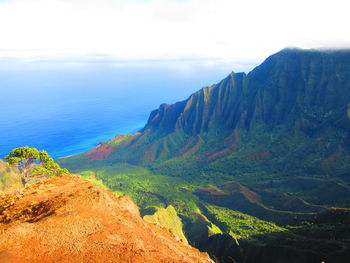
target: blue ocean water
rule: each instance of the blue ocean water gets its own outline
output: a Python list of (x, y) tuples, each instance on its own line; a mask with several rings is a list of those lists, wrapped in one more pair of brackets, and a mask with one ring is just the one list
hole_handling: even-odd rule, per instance
[(179, 100), (186, 99), (189, 95), (202, 87), (216, 83), (229, 74), (232, 69), (225, 67), (207, 67), (188, 65), (167, 66), (163, 64), (120, 64), (116, 65), (112, 63), (62, 63), (56, 62), (42, 63), (25, 63), (13, 61), (0, 61), (0, 158), (4, 157), (12, 149), (16, 147), (27, 146), (46, 150), (54, 158), (80, 153), (92, 148), (101, 141), (105, 141), (119, 134), (134, 132), (145, 125), (151, 111), (157, 108), (162, 103), (173, 103)]

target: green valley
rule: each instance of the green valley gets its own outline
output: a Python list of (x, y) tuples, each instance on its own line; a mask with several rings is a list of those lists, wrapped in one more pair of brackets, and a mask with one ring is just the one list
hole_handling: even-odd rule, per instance
[[(177, 215), (182, 220), (184, 234), (189, 243), (209, 253), (220, 262), (236, 262), (249, 263), (260, 257), (260, 262), (342, 262), (349, 257), (350, 245), (349, 213), (350, 203), (350, 122), (348, 114), (350, 95), (350, 50), (311, 50), (285, 49), (271, 56), (249, 73), (232, 73), (218, 84), (201, 89), (185, 100), (174, 104), (163, 104), (151, 113), (148, 121), (144, 128), (135, 134), (121, 135), (100, 144), (86, 153), (59, 159), (60, 165), (84, 177), (92, 177), (114, 192), (130, 195), (140, 208), (143, 216), (154, 216), (154, 223), (176, 222)], [(179, 223), (172, 223), (168, 228), (179, 228)], [(164, 212), (174, 206), (176, 213)]]

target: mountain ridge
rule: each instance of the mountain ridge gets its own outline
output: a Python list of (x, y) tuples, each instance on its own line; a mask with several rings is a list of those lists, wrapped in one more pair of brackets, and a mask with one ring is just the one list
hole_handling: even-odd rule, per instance
[[(346, 134), (350, 129), (350, 122), (348, 117), (350, 92), (347, 73), (350, 69), (350, 50), (325, 51), (290, 49), (285, 49), (267, 58), (262, 64), (247, 73), (232, 73), (215, 85), (201, 89), (185, 100), (174, 104), (163, 104), (151, 113), (148, 122), (140, 132), (134, 135), (110, 140), (106, 144), (114, 148), (114, 152), (106, 154), (106, 158), (114, 162), (129, 162), (133, 164), (150, 165), (164, 161), (196, 159), (206, 163), (239, 151), (247, 141), (251, 142), (265, 136), (270, 137), (255, 143), (266, 150), (253, 153), (244, 158), (255, 159), (257, 155), (267, 160), (284, 153), (277, 144), (296, 145), (297, 139), (301, 137), (308, 152), (312, 147), (325, 148), (325, 144), (316, 140), (338, 140), (329, 148), (338, 147), (338, 156), (344, 159), (342, 173), (346, 170), (345, 160), (349, 160), (349, 145), (350, 137)], [(323, 158), (323, 165), (318, 163), (309, 168), (325, 174), (332, 165), (332, 158), (337, 156), (333, 149), (321, 150), (316, 159)], [(204, 149), (206, 145), (211, 145), (210, 149)], [(255, 138), (248, 138), (256, 132)], [(296, 141), (283, 143), (283, 140)], [(303, 154), (303, 148), (297, 154)], [(328, 156), (323, 155), (327, 150)]]
[[(222, 262), (231, 262), (230, 256), (244, 263), (255, 262), (255, 258), (263, 258), (262, 262), (270, 262), (275, 249), (281, 252), (279, 256), (287, 262), (294, 263), (290, 255), (296, 255), (305, 262), (317, 262), (333, 257), (332, 247), (337, 248), (338, 262), (344, 262), (349, 249), (348, 234), (334, 236), (334, 240), (328, 237), (328, 229), (346, 229), (346, 224), (334, 222), (314, 224), (313, 219), (323, 213), (332, 214), (338, 209), (348, 215), (350, 195), (350, 50), (326, 51), (313, 50), (285, 49), (269, 57), (260, 65), (247, 74), (233, 72), (217, 84), (201, 89), (182, 101), (172, 104), (164, 104), (152, 112), (145, 127), (136, 134), (120, 135), (99, 145), (89, 152), (60, 160), (61, 165), (81, 174), (92, 172), (114, 190), (130, 193), (144, 211), (154, 211), (154, 207), (166, 207), (171, 204), (184, 222), (185, 235), (189, 242), (221, 259), (226, 254)], [(225, 242), (232, 244), (223, 251), (217, 248), (225, 247)]]

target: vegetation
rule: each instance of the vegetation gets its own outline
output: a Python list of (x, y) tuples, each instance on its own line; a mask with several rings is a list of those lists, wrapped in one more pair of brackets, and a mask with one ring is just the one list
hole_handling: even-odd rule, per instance
[(96, 179), (95, 175), (93, 171), (85, 171), (83, 172), (82, 172), (78, 175), (83, 179), (89, 181), (91, 184), (102, 187), (102, 188), (107, 189), (107, 187), (103, 182), (100, 178), (100, 180)]
[[(286, 49), (270, 57), (261, 65), (248, 74), (232, 74), (213, 87), (201, 89), (186, 100), (172, 105), (162, 105), (152, 115), (142, 132), (132, 136), (118, 136), (105, 144), (109, 146), (108, 152), (101, 149), (99, 161), (88, 153), (58, 160), (62, 165), (77, 172), (92, 171), (109, 189), (130, 195), (145, 213), (155, 212), (153, 207), (164, 208), (172, 205), (182, 219), (186, 236), (190, 243), (197, 245), (202, 241), (225, 240), (219, 238), (222, 232), (231, 233), (248, 252), (252, 245), (261, 255), (270, 249), (274, 251), (273, 245), (283, 245), (279, 252), (291, 255), (297, 251), (308, 263), (309, 255), (320, 255), (316, 248), (326, 243), (330, 251), (350, 247), (347, 240), (337, 240), (336, 248), (332, 249), (333, 243), (320, 236), (321, 230), (334, 229), (344, 229), (344, 223), (338, 225), (334, 217), (329, 224), (311, 222), (315, 217), (335, 207), (350, 207), (350, 156), (349, 87), (350, 51), (328, 52), (293, 50)], [(310, 238), (303, 234), (309, 229), (315, 229), (315, 235)], [(316, 262), (321, 262), (321, 258), (317, 258)]]
[(10, 189), (17, 189), (22, 187), (23, 185), (21, 178), (21, 174), (16, 170), (11, 167), (6, 163), (0, 160), (0, 192), (3, 191)]
[(11, 166), (15, 168), (25, 177), (34, 177), (39, 175), (42, 176), (55, 176), (63, 174), (67, 174), (70, 172), (66, 169), (62, 168), (50, 157), (46, 151), (40, 151), (35, 148), (30, 148), (26, 146), (24, 147), (16, 148), (11, 151), (9, 155), (5, 156), (5, 161)]
[(178, 216), (173, 206), (170, 205), (166, 208), (156, 208), (156, 212), (152, 215), (146, 215), (143, 217), (146, 221), (160, 225), (167, 228), (171, 230), (171, 232), (181, 240), (187, 243), (187, 240), (183, 232), (183, 225), (180, 218)]
[(236, 238), (241, 239), (246, 239), (257, 235), (261, 235), (266, 234), (283, 231), (286, 231), (286, 229), (278, 226), (274, 223), (262, 220), (252, 216), (229, 209), (209, 204), (205, 204), (205, 207), (208, 217), (212, 219), (212, 221), (219, 225), (221, 229), (228, 233), (232, 232)]

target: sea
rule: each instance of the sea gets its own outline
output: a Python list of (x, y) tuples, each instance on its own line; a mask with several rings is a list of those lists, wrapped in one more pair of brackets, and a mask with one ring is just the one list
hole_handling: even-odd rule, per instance
[[(82, 153), (92, 148), (101, 142), (106, 141), (119, 134), (135, 133), (145, 125), (151, 111), (158, 108), (161, 103), (173, 103), (187, 98), (194, 92), (205, 86), (215, 84), (228, 75), (235, 67), (227, 63), (206, 63), (180, 60), (172, 61), (79, 61), (24, 61), (4, 59), (0, 60), (0, 159), (8, 154), (13, 148), (25, 146), (34, 147), (40, 150), (46, 150), (51, 156), (55, 158)], [(251, 64), (244, 64), (243, 69), (251, 68)]]

